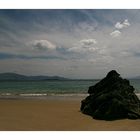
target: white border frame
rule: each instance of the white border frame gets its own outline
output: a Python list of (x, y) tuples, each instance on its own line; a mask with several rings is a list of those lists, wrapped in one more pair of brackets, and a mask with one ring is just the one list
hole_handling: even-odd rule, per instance
[(139, 2), (140, 4), (140, 1), (138, 0), (0, 0), (0, 9), (139, 9), (140, 7)]

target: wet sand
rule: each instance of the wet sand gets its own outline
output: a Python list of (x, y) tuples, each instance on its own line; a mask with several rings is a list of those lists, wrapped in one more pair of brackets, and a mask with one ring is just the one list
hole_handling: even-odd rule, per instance
[(86, 131), (90, 130), (99, 131), (108, 131), (106, 130), (113, 131), (127, 131), (132, 130), (139, 131), (140, 129), (140, 120), (127, 120), (129, 119), (111, 121), (95, 120), (93, 119), (89, 116), (83, 114), (79, 111), (81, 98), (70, 98), (66, 97), (68, 98), (60, 98), (40, 99), (1, 99), (0, 102), (0, 130), (9, 131), (16, 131), (20, 130), (21, 131), (26, 130), (39, 131), (43, 130), (48, 131), (71, 131), (71, 130), (75, 131), (79, 131), (83, 130)]

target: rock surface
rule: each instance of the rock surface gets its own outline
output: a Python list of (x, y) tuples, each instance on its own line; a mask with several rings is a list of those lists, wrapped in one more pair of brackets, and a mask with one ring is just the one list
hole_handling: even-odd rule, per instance
[(93, 86), (89, 87), (88, 94), (89, 92), (89, 96), (85, 98), (85, 99), (81, 101), (81, 107), (80, 109), (82, 113), (89, 115), (96, 119), (111, 120), (127, 118), (132, 119), (136, 119), (140, 118), (140, 101), (136, 95), (135, 95), (133, 86), (131, 86), (128, 80), (124, 79), (122, 79), (118, 73), (114, 70), (113, 70), (109, 72), (106, 77), (99, 82)]

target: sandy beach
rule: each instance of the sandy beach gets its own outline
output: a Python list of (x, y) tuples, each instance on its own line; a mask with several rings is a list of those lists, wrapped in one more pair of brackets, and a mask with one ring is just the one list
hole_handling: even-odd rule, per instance
[(140, 120), (127, 120), (129, 119), (111, 121), (95, 120), (93, 119), (89, 116), (83, 114), (79, 111), (80, 105), (81, 97), (75, 98), (68, 98), (70, 97), (62, 98), (58, 98), (52, 97), (54, 98), (42, 99), (1, 99), (0, 102), (0, 130), (3, 131), (20, 131), (25, 131), (23, 130), (30, 131), (37, 131), (41, 130), (50, 131), (86, 131), (90, 130), (97, 131), (127, 131), (131, 130), (138, 131), (140, 130)]

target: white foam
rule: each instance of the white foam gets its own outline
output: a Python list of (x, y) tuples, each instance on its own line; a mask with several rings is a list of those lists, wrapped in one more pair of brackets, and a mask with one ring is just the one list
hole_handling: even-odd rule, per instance
[(9, 93), (3, 93), (0, 95), (5, 96), (11, 96), (13, 94)]
[(66, 97), (71, 97), (75, 96), (80, 97), (87, 96), (90, 94), (86, 94), (82, 93), (84, 94), (80, 94), (74, 93), (76, 94), (72, 93), (74, 94), (69, 93), (69, 94), (64, 93), (66, 94), (56, 93), (48, 93), (50, 94), (44, 93), (28, 93), (24, 94), (19, 94), (19, 96), (21, 96), (26, 97), (24, 96), (29, 97), (36, 96), (34, 97), (39, 96), (39, 97), (42, 96), (53, 96)]
[(21, 96), (47, 96), (49, 94), (43, 93), (44, 94), (40, 93), (27, 93), (23, 94), (18, 94)]
[[(0, 96), (1, 96), (5, 97), (3, 96), (7, 97), (5, 96), (10, 97), (10, 96), (13, 97), (11, 96), (17, 97), (15, 96), (19, 97), (17, 96), (22, 97), (43, 97), (41, 98), (50, 96), (55, 97), (55, 96), (58, 97), (85, 97), (89, 95), (88, 93), (22, 93), (18, 94), (10, 93), (1, 93)], [(139, 99), (140, 99), (140, 93), (135, 93)]]

